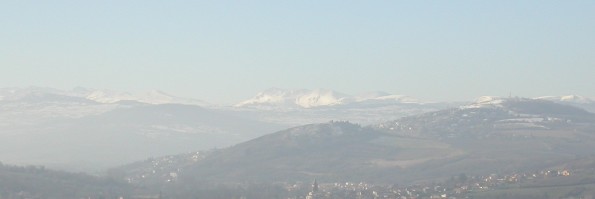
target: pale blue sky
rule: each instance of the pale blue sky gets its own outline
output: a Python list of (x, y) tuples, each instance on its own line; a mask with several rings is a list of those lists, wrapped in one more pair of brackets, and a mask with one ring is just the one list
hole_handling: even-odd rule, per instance
[(157, 89), (177, 95), (201, 99), (215, 103), (234, 103), (270, 87), (291, 88), (328, 88), (352, 94), (380, 90), (392, 93), (409, 95), (427, 100), (469, 100), (481, 95), (517, 95), (526, 97), (574, 94), (595, 97), (595, 1), (304, 1), (185, 1), (179, 0), (157, 1), (106, 1), (15, 1), (0, 1), (0, 87), (44, 86), (67, 89), (77, 86), (132, 91)]

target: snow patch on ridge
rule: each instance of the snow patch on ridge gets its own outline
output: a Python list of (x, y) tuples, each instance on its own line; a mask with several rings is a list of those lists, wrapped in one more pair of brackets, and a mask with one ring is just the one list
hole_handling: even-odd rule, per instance
[(477, 98), (474, 103), (460, 107), (463, 109), (475, 108), (494, 107), (502, 107), (502, 103), (506, 100), (504, 98), (496, 96), (482, 96), (478, 98)]

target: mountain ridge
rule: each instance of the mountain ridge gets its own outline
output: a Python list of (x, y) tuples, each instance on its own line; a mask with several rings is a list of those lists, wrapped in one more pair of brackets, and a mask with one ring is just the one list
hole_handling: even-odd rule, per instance
[[(15, 87), (11, 88), (4, 88), (0, 89), (0, 102), (17, 101), (34, 97), (53, 96), (59, 96), (63, 98), (68, 98), (80, 100), (87, 100), (98, 103), (107, 104), (129, 101), (135, 101), (148, 104), (183, 104), (203, 106), (210, 106), (212, 104), (199, 100), (188, 98), (177, 97), (158, 90), (153, 90), (141, 93), (134, 93), (103, 89), (92, 89), (77, 87), (71, 90), (65, 90), (43, 87), (36, 87), (18, 88)], [(45, 100), (52, 99), (50, 98), (45, 98)], [(40, 98), (42, 101), (44, 98)]]
[[(423, 101), (407, 95), (392, 94), (381, 91), (369, 92), (356, 95), (347, 94), (329, 89), (291, 89), (271, 88), (258, 93), (253, 97), (234, 104), (232, 107), (240, 108), (245, 107), (269, 107), (294, 108), (312, 108), (342, 106), (354, 104), (372, 104), (376, 103), (383, 104), (419, 104), (436, 103)], [(99, 103), (114, 103), (130, 101), (136, 101), (141, 103), (154, 104), (166, 104), (170, 103), (195, 105), (207, 107), (218, 106), (226, 106), (224, 105), (217, 105), (197, 99), (180, 97), (175, 96), (159, 90), (151, 90), (146, 92), (134, 93), (129, 92), (104, 89), (92, 89), (80, 87), (76, 87), (70, 90), (62, 90), (53, 88), (32, 86), (27, 88), (11, 87), (0, 88), (0, 102), (14, 101), (31, 96), (41, 96), (45, 95), (70, 97), (75, 98), (82, 98)], [(538, 99), (557, 102), (574, 105), (591, 110), (591, 106), (595, 106), (595, 97), (589, 97), (578, 95), (563, 95), (561, 96), (546, 96), (532, 97), (532, 99)], [(492, 99), (503, 99), (508, 97), (492, 96), (482, 96), (475, 99), (475, 101)]]

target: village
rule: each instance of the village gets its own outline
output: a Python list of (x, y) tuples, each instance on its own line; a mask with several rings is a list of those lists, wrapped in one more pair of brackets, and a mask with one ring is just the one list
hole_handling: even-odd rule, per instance
[[(469, 176), (462, 174), (440, 183), (436, 183), (418, 184), (409, 186), (387, 185), (370, 184), (362, 182), (358, 183), (347, 182), (343, 183), (319, 183), (315, 180), (309, 193), (305, 196), (298, 196), (293, 199), (328, 199), (343, 198), (366, 199), (429, 199), (446, 198), (451, 199), (470, 198), (469, 193), (481, 192), (500, 189), (505, 189), (526, 182), (557, 177), (566, 177), (571, 176), (571, 171), (564, 169), (558, 170), (544, 170), (535, 172), (517, 173), (506, 175), (493, 174), (484, 176)], [(289, 190), (300, 188), (301, 184), (296, 184), (285, 187)]]

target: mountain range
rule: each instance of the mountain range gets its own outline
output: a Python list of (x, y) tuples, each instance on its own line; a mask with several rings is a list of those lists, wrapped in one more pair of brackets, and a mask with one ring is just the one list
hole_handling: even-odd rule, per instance
[[(357, 95), (351, 95), (336, 91), (327, 89), (291, 89), (271, 88), (257, 94), (253, 97), (235, 104), (231, 107), (246, 108), (281, 109), (297, 109), (295, 108), (307, 109), (329, 107), (340, 107), (345, 106), (366, 105), (377, 106), (395, 104), (418, 104), (451, 103), (465, 104), (468, 101), (456, 102), (431, 102), (420, 100), (410, 96), (392, 94), (380, 91), (370, 92)], [(104, 104), (134, 102), (150, 104), (178, 104), (195, 105), (205, 107), (226, 107), (229, 105), (219, 104), (215, 104), (192, 98), (179, 97), (157, 90), (140, 93), (134, 93), (103, 89), (92, 89), (77, 87), (71, 90), (65, 90), (43, 87), (36, 87), (20, 88), (0, 88), (0, 102), (28, 101), (32, 102), (36, 100), (43, 101), (76, 101), (89, 103), (94, 102)], [(580, 96), (576, 95), (569, 95), (565, 96), (545, 96), (535, 97), (532, 99), (539, 99), (574, 105), (586, 105), (595, 104), (595, 99), (591, 97)], [(492, 96), (482, 96), (475, 101), (479, 101), (483, 98), (489, 98)]]
[[(404, 121), (427, 114), (441, 114), (440, 110), (471, 110), (489, 105), (495, 107), (502, 106), (496, 103), (505, 99), (496, 97), (480, 97), (476, 103), (450, 102), (429, 103), (404, 96), (375, 92), (353, 96), (330, 90), (319, 89), (313, 90), (300, 89), (296, 90), (271, 89), (261, 93), (251, 99), (233, 106), (219, 106), (198, 100), (173, 96), (159, 91), (154, 91), (142, 94), (133, 94), (126, 92), (77, 88), (67, 91), (51, 88), (32, 87), (28, 88), (0, 88), (0, 156), (2, 161), (15, 164), (28, 164), (45, 165), (51, 168), (96, 172), (111, 167), (150, 157), (216, 148), (223, 148), (291, 127), (334, 121), (348, 121), (365, 126), (364, 130), (389, 131), (381, 128), (377, 124), (390, 125), (390, 121)], [(548, 97), (539, 99), (585, 108), (594, 107), (591, 99), (573, 95), (572, 97)], [(537, 128), (545, 125), (541, 123), (499, 122), (499, 126), (533, 126)], [(517, 118), (514, 120), (545, 121), (555, 121), (550, 118)], [(453, 124), (443, 122), (435, 128), (451, 129)], [(422, 126), (429, 127), (424, 123), (409, 123), (410, 127)], [(399, 136), (405, 132), (395, 132)]]
[(272, 88), (259, 93), (252, 98), (239, 103), (234, 106), (239, 107), (265, 107), (288, 108), (308, 108), (327, 107), (361, 103), (406, 103), (417, 104), (422, 103), (418, 100), (409, 96), (393, 95), (383, 92), (371, 92), (356, 96), (347, 95), (336, 91), (325, 89), (316, 89), (312, 90), (302, 89), (294, 89), (296, 90), (286, 89)]
[(150, 104), (183, 104), (203, 106), (209, 105), (209, 103), (199, 100), (188, 98), (177, 97), (158, 90), (153, 90), (148, 92), (135, 94), (127, 92), (123, 92), (103, 89), (90, 89), (78, 87), (68, 91), (50, 88), (40, 87), (30, 87), (28, 88), (4, 88), (0, 89), (0, 101), (19, 101), (34, 100), (55, 101), (61, 99), (65, 100), (70, 99), (72, 100), (77, 99), (80, 101), (88, 100), (88, 102), (107, 103), (113, 103), (129, 101), (133, 101)]

